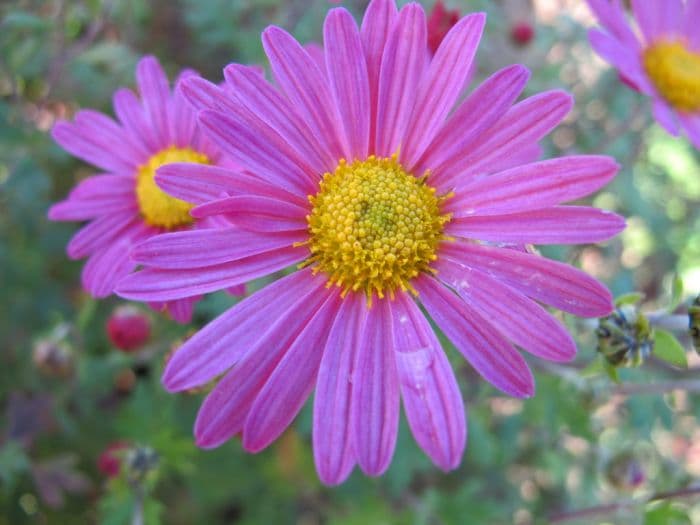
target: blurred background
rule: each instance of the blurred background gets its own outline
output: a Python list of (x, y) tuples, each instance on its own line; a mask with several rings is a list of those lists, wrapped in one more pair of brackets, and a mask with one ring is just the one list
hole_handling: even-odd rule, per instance
[[(68, 118), (80, 108), (96, 108), (111, 115), (111, 95), (118, 86), (134, 86), (134, 65), (142, 54), (156, 54), (172, 77), (183, 67), (192, 67), (211, 80), (220, 81), (222, 67), (230, 62), (266, 64), (258, 35), (269, 23), (283, 26), (303, 42), (321, 41), (322, 20), (332, 4), (321, 0), (1, 0), (0, 19), (0, 524), (259, 524), (472, 524), (601, 523), (659, 525), (699, 523), (700, 429), (697, 423), (700, 361), (683, 335), (678, 343), (665, 339), (657, 357), (637, 347), (638, 367), (616, 369), (597, 352), (596, 323), (565, 318), (580, 343), (576, 362), (557, 366), (531, 359), (537, 378), (537, 396), (525, 401), (507, 398), (479, 379), (457, 353), (448, 347), (468, 407), (469, 441), (460, 469), (444, 475), (420, 452), (403, 420), (393, 464), (383, 478), (369, 479), (356, 472), (339, 488), (322, 487), (315, 474), (310, 441), (311, 415), (308, 405), (283, 437), (259, 455), (245, 454), (236, 439), (211, 452), (195, 448), (190, 430), (204, 392), (167, 395), (158, 383), (164, 361), (178, 342), (237, 301), (227, 294), (215, 294), (198, 304), (192, 325), (183, 327), (142, 308), (126, 312), (117, 297), (95, 302), (79, 288), (82, 261), (69, 261), (64, 246), (79, 225), (48, 223), (45, 211), (79, 180), (95, 171), (55, 146), (47, 133), (57, 118)], [(447, 11), (487, 11), (488, 25), (479, 51), (476, 81), (509, 64), (519, 62), (534, 72), (526, 95), (553, 88), (566, 88), (576, 96), (576, 108), (544, 144), (546, 157), (575, 153), (612, 154), (623, 167), (616, 181), (588, 201), (628, 217), (628, 230), (607, 244), (542, 250), (549, 256), (575, 264), (607, 283), (616, 296), (639, 291), (628, 307), (680, 333), (687, 324), (687, 305), (700, 289), (700, 154), (684, 139), (669, 138), (651, 119), (648, 102), (622, 84), (616, 73), (592, 53), (585, 34), (594, 21), (582, 0), (445, 0)], [(125, 316), (138, 316), (142, 332), (120, 333)], [(354, 0), (341, 3), (360, 18), (367, 2)], [(253, 291), (269, 281), (252, 282)]]

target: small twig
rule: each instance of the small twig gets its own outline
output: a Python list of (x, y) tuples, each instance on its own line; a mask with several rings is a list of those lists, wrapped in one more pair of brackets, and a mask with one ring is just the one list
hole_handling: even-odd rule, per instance
[(669, 331), (677, 335), (687, 335), (689, 331), (689, 321), (687, 315), (660, 313), (655, 312), (646, 315), (647, 318), (652, 326)]
[(134, 510), (132, 518), (132, 525), (144, 525), (144, 494), (143, 487), (138, 483), (134, 488), (134, 493), (135, 499), (134, 506)]
[(651, 502), (692, 496), (700, 494), (700, 485), (695, 485), (671, 491), (658, 492), (642, 500), (632, 501), (626, 501), (602, 505), (571, 511), (558, 513), (550, 516), (549, 522), (553, 524), (566, 522), (598, 515), (609, 514), (620, 510), (633, 508)]
[(47, 77), (46, 87), (42, 101), (43, 103), (48, 99), (56, 84), (59, 80), (67, 63), (73, 58), (88, 48), (95, 40), (102, 31), (106, 25), (112, 8), (113, 0), (106, 0), (99, 15), (94, 21), (90, 23), (84, 35), (68, 47), (64, 47), (64, 38), (62, 34), (62, 25), (61, 21), (64, 16), (64, 11), (62, 3), (59, 7), (58, 18), (58, 25), (60, 29), (58, 39), (57, 46), (60, 50), (55, 56), (51, 63)]
[(684, 390), (690, 392), (700, 392), (700, 380), (687, 379), (689, 380), (680, 380), (655, 383), (628, 383), (617, 386), (613, 391), (614, 394), (626, 395), (655, 394), (660, 394), (669, 392), (675, 390)]

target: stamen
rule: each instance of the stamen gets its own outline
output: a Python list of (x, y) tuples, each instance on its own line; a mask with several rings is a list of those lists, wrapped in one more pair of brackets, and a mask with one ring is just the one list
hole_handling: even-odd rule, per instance
[(173, 146), (162, 150), (149, 158), (147, 162), (138, 168), (137, 173), (136, 192), (137, 199), (142, 216), (149, 225), (170, 230), (191, 224), (193, 220), (189, 213), (193, 205), (187, 202), (168, 195), (159, 188), (155, 182), (156, 170), (163, 165), (178, 162), (187, 162), (203, 164), (209, 164), (209, 159), (203, 154), (189, 148), (178, 148)]
[(378, 158), (374, 156), (349, 164), (342, 159), (334, 172), (325, 174), (317, 194), (309, 197), (313, 210), (307, 218), (310, 235), (309, 248), (312, 254), (305, 265), (313, 265), (314, 271), (327, 273), (330, 283), (343, 288), (343, 296), (351, 291), (364, 292), (370, 305), (374, 294), (380, 299), (393, 298), (398, 290), (416, 293), (410, 281), (422, 272), (430, 272), (429, 264), (436, 259), (436, 249), (439, 242), (446, 239), (443, 233), (444, 226), (450, 219), (450, 215), (440, 213), (441, 203), (451, 195), (437, 196), (435, 189), (426, 184), (427, 174), (419, 178), (406, 172), (395, 155), (390, 158)]
[(700, 53), (690, 51), (682, 41), (662, 41), (651, 46), (644, 51), (643, 58), (644, 67), (654, 85), (664, 99), (675, 109), (684, 112), (693, 112), (700, 111)]

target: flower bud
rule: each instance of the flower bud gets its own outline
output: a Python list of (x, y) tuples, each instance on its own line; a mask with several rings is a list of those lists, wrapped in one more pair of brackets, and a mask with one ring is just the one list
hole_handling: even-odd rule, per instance
[(689, 330), (694, 348), (699, 355), (700, 353), (700, 295), (698, 295), (688, 309), (689, 323)]
[(151, 329), (149, 317), (138, 308), (131, 306), (120, 306), (114, 310), (107, 322), (106, 328), (110, 340), (115, 347), (126, 352), (130, 352), (140, 348), (149, 339)]
[(148, 446), (136, 446), (127, 451), (124, 464), (127, 476), (132, 483), (142, 481), (152, 472), (157, 468), (159, 461), (159, 455), (155, 450)]
[(130, 447), (127, 443), (122, 441), (118, 441), (110, 444), (100, 455), (97, 460), (97, 467), (100, 472), (108, 478), (116, 477), (119, 475), (126, 451)]
[(75, 356), (70, 342), (71, 326), (65, 323), (54, 327), (49, 335), (38, 340), (34, 344), (32, 354), (32, 359), (35, 366), (43, 373), (51, 377), (62, 378), (64, 379), (72, 375), (75, 367)]
[(459, 21), (460, 15), (459, 10), (447, 10), (442, 0), (437, 0), (434, 5), (427, 20), (427, 33), (428, 47), (432, 54), (435, 54), (445, 36), (454, 25)]
[(114, 386), (117, 393), (124, 396), (130, 394), (133, 390), (136, 384), (137, 378), (135, 372), (130, 368), (125, 368), (118, 371), (114, 377)]
[(627, 367), (640, 366), (653, 350), (654, 340), (653, 330), (648, 321), (633, 305), (623, 305), (616, 309), (610, 316), (599, 319), (599, 324), (596, 332), (598, 339), (598, 350), (610, 365), (617, 367), (623, 366)]
[(605, 477), (610, 484), (619, 490), (624, 491), (632, 491), (643, 485), (646, 480), (646, 475), (644, 467), (639, 458), (631, 452), (622, 452), (611, 459), (608, 463), (605, 469)]
[(511, 28), (511, 39), (514, 44), (518, 46), (526, 46), (531, 42), (535, 35), (535, 31), (531, 24), (525, 21), (521, 21), (514, 24)]

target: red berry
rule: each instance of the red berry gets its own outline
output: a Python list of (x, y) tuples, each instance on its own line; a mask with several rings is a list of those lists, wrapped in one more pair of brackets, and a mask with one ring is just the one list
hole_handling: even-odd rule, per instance
[(431, 53), (435, 54), (445, 36), (454, 25), (459, 21), (460, 15), (459, 10), (447, 10), (441, 0), (437, 0), (434, 5), (427, 20), (427, 34), (428, 46)]
[(149, 339), (151, 330), (149, 317), (140, 310), (134, 307), (128, 306), (117, 307), (108, 320), (106, 328), (109, 338), (113, 345), (122, 350), (127, 352), (135, 350), (142, 346)]
[(106, 449), (102, 452), (98, 458), (97, 463), (98, 470), (108, 478), (112, 478), (118, 476), (121, 468), (122, 458), (119, 452), (129, 448), (129, 444), (120, 441), (109, 444)]
[(521, 46), (524, 46), (530, 43), (533, 38), (535, 34), (534, 28), (527, 22), (521, 21), (512, 26), (511, 31), (511, 38), (514, 43)]

